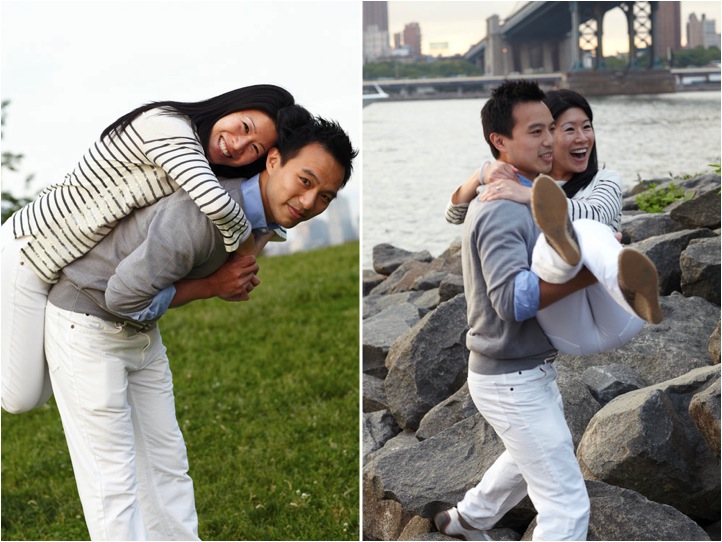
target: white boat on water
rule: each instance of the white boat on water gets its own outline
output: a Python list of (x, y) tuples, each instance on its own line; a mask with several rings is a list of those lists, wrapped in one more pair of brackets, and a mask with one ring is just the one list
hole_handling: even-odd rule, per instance
[(378, 84), (373, 84), (373, 90), (368, 92), (364, 89), (363, 98), (363, 108), (377, 101), (389, 98), (389, 94), (385, 93)]

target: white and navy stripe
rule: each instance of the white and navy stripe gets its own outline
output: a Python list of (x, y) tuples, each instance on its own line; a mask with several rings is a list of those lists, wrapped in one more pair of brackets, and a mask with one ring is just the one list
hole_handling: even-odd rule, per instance
[(240, 205), (231, 199), (212, 171), (189, 119), (183, 116), (163, 113), (156, 109), (141, 114), (120, 134), (107, 136), (93, 145), (63, 182), (48, 187), (39, 194), (38, 198), (16, 213), (12, 218), (15, 237), (30, 235), (34, 238), (22, 249), (31, 266), (43, 280), (54, 284), (60, 269), (86, 253), (110, 231), (117, 221), (128, 215), (134, 209), (147, 206), (181, 188), (185, 190), (207, 216), (212, 220), (223, 236), (226, 250), (231, 253), (251, 234), (250, 225)]

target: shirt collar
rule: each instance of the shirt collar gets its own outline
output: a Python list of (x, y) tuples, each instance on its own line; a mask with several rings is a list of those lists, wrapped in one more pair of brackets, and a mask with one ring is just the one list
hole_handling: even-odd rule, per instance
[(287, 236), (285, 228), (274, 222), (268, 223), (266, 219), (260, 188), (260, 173), (240, 183), (240, 187), (244, 203), (243, 205), (245, 213), (251, 224), (253, 232), (262, 234), (267, 233), (272, 230), (282, 238), (286, 240)]
[(520, 174), (517, 173), (517, 177), (520, 179), (522, 186), (531, 187), (533, 183), (533, 182)]

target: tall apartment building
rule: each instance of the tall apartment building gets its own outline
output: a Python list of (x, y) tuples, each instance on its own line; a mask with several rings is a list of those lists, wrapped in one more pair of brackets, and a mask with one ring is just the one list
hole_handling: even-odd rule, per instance
[(406, 24), (403, 33), (403, 38), (404, 44), (410, 51), (413, 56), (421, 56), (421, 32), (419, 24), (414, 22)]
[(715, 28), (715, 19), (706, 19), (705, 14), (701, 14), (701, 19), (698, 19), (696, 15), (692, 13), (689, 18), (687, 25), (687, 47), (692, 48), (700, 46), (707, 48), (714, 46), (720, 47), (720, 34), (716, 33)]
[(389, 42), (388, 17), (388, 5), (386, 1), (364, 1), (362, 14), (363, 28), (363, 48), (364, 62), (371, 62), (387, 56), (390, 54)]
[(658, 2), (657, 18), (655, 25), (655, 49), (658, 57), (666, 58), (669, 52), (681, 49), (681, 2), (677, 1)]

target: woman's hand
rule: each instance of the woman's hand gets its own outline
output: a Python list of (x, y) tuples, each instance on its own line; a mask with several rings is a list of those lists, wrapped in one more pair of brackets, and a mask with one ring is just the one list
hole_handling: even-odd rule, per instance
[(510, 180), (505, 178), (490, 183), (479, 197), (479, 201), (483, 202), (504, 199), (526, 204), (530, 203), (531, 197), (531, 187), (522, 186), (518, 180)]
[(482, 180), (484, 185), (490, 185), (498, 181), (507, 180), (516, 182), (520, 182), (517, 176), (518, 170), (516, 167), (506, 162), (495, 160), (495, 161), (488, 163), (482, 172)]

